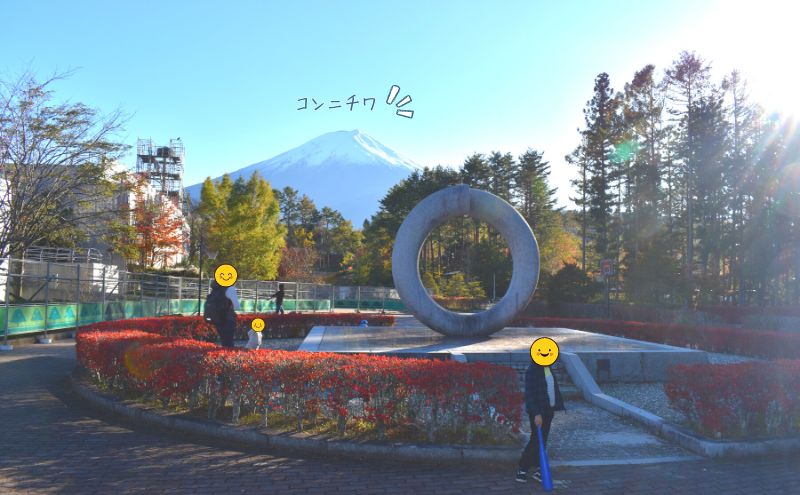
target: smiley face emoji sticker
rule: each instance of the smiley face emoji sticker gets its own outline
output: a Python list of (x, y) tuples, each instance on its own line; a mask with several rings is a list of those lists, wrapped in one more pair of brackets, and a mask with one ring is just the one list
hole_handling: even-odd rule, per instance
[(542, 337), (535, 340), (531, 346), (530, 353), (533, 362), (541, 366), (550, 366), (556, 361), (559, 355), (559, 348), (557, 344), (553, 339), (546, 337)]
[(214, 274), (215, 281), (222, 287), (229, 287), (233, 285), (236, 281), (238, 277), (238, 273), (236, 269), (232, 265), (228, 264), (223, 264), (218, 266)]
[(265, 327), (265, 323), (263, 319), (259, 318), (254, 318), (251, 323), (251, 327), (255, 332), (259, 332), (263, 331)]

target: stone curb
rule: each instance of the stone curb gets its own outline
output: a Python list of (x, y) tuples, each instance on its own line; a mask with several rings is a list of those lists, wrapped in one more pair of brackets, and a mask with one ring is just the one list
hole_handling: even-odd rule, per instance
[[(20, 335), (9, 335), (7, 343), (14, 347), (25, 345), (50, 345), (48, 344), (40, 344), (38, 341), (39, 337), (44, 337), (44, 332), (42, 331), (32, 333), (27, 333)], [(47, 330), (48, 338), (53, 339), (51, 343), (60, 341), (69, 340), (74, 338), (75, 328), (67, 328), (65, 329)]]
[(384, 445), (294, 437), (283, 435), (271, 435), (259, 432), (252, 429), (205, 422), (172, 416), (160, 415), (137, 406), (124, 404), (103, 396), (90, 388), (80, 383), (70, 374), (70, 381), (72, 388), (80, 397), (96, 407), (106, 410), (139, 424), (160, 427), (186, 434), (198, 435), (207, 438), (232, 442), (261, 450), (302, 452), (306, 454), (329, 455), (358, 459), (373, 458), (415, 462), (453, 464), (466, 464), (484, 466), (488, 464), (508, 464), (517, 462), (522, 448), (469, 448), (454, 446), (421, 446), (406, 444)]
[(718, 441), (705, 438), (678, 427), (656, 415), (603, 393), (578, 356), (573, 353), (562, 353), (561, 357), (573, 382), (581, 391), (586, 401), (618, 416), (629, 418), (641, 424), (650, 431), (697, 454), (713, 458), (731, 458), (769, 455), (800, 452), (800, 437), (750, 441)]

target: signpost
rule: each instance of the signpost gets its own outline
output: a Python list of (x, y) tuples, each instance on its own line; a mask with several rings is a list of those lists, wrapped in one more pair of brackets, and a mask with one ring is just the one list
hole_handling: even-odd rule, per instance
[(603, 259), (600, 263), (601, 273), (606, 283), (606, 292), (607, 314), (607, 318), (611, 319), (610, 298), (610, 278), (614, 271), (614, 265), (613, 260), (609, 259)]

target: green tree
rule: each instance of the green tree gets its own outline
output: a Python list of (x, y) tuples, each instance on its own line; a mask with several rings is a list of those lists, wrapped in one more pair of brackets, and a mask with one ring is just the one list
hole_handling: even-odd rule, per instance
[[(357, 255), (357, 279), (361, 284), (392, 285), (391, 264), (391, 255), (395, 235), (406, 216), (417, 203), (429, 195), (443, 188), (459, 183), (461, 175), (457, 171), (439, 166), (432, 169), (427, 167), (421, 171), (414, 171), (410, 176), (391, 188), (381, 201), (379, 211), (365, 224), (363, 243)], [(423, 247), (423, 258), (436, 251), (432, 234)], [(424, 270), (431, 269), (423, 261), (421, 265)]]
[(279, 191), (277, 189), (274, 194), (278, 201), (280, 206), (281, 220), (283, 223), (290, 240), (293, 238), (293, 230), (298, 221), (301, 199), (298, 199), (298, 191), (288, 186)]
[(565, 161), (570, 164), (578, 168), (578, 178), (571, 180), (571, 185), (577, 189), (577, 195), (569, 198), (580, 208), (581, 265), (582, 270), (586, 272), (587, 260), (588, 234), (589, 225), (588, 218), (589, 194), (589, 178), (590, 178), (585, 150), (586, 150), (586, 137), (582, 134), (582, 143), (571, 153), (565, 156)]
[(461, 176), (463, 182), (473, 188), (485, 190), (489, 190), (491, 181), (491, 170), (486, 160), (482, 154), (475, 153), (466, 159), (462, 167)]
[(433, 274), (429, 271), (425, 271), (422, 275), (421, 279), (423, 286), (427, 288), (432, 290), (433, 295), (440, 295), (440, 289)]
[(529, 224), (536, 236), (540, 249), (541, 269), (551, 271), (560, 269), (564, 262), (570, 261), (574, 262), (574, 250), (569, 248), (571, 235), (566, 232), (560, 210), (555, 207), (557, 188), (550, 188), (548, 183), (549, 173), (549, 163), (543, 160), (543, 154), (530, 149), (520, 157), (514, 175), (514, 184), (519, 201), (517, 208)]
[(628, 251), (636, 255), (636, 244), (637, 234), (646, 230), (657, 222), (661, 197), (661, 149), (664, 132), (662, 128), (663, 97), (654, 78), (655, 67), (650, 64), (635, 73), (632, 82), (625, 84), (623, 120), (623, 124), (631, 139), (627, 147), (631, 152), (631, 159), (628, 206), (631, 214), (630, 245)]
[(695, 206), (694, 177), (697, 167), (694, 128), (688, 124), (693, 120), (693, 113), (697, 107), (695, 103), (709, 92), (710, 65), (693, 52), (684, 51), (666, 72), (663, 84), (666, 90), (667, 97), (672, 103), (668, 111), (676, 117), (679, 128), (679, 159), (683, 169), (684, 185), (683, 193), (685, 208), (685, 218), (686, 246), (684, 256), (684, 264), (688, 287), (692, 294), (694, 287), (694, 265), (695, 261), (694, 250), (695, 216), (694, 212)]
[(229, 263), (237, 268), (240, 278), (274, 279), (278, 271), (281, 251), (285, 244), (284, 236), (286, 232), (285, 227), (279, 223), (279, 205), (268, 182), (254, 173), (247, 182), (241, 177), (232, 183), (226, 173), (219, 185), (207, 180), (201, 192), (201, 199), (199, 209), (206, 227), (208, 247), (218, 251), (217, 259), (219, 263)]
[(349, 220), (342, 220), (335, 225), (331, 230), (330, 235), (330, 251), (338, 256), (341, 260), (341, 264), (350, 264), (355, 254), (362, 243), (363, 235), (361, 231), (355, 230)]
[(515, 164), (513, 156), (509, 153), (504, 154), (498, 151), (493, 151), (489, 156), (488, 163), (490, 174), (489, 191), (511, 203), (512, 186)]
[(298, 204), (298, 219), (299, 223), (305, 230), (310, 231), (315, 230), (320, 219), (320, 213), (317, 209), (313, 201), (307, 195), (303, 194)]
[(574, 264), (567, 264), (552, 277), (547, 292), (548, 304), (553, 305), (557, 305), (560, 303), (578, 303), (587, 302), (592, 298), (599, 293), (600, 289), (599, 285), (590, 279), (585, 272)]
[(584, 133), (586, 140), (584, 152), (586, 157), (589, 176), (587, 187), (588, 191), (589, 215), (594, 227), (596, 251), (602, 256), (608, 257), (612, 248), (613, 229), (611, 212), (614, 202), (611, 186), (613, 178), (612, 156), (618, 130), (618, 112), (619, 102), (611, 88), (608, 74), (600, 73), (595, 80), (594, 95), (584, 111), (586, 126)]
[(728, 288), (736, 293), (739, 305), (745, 304), (745, 285), (743, 263), (744, 255), (744, 234), (747, 222), (747, 217), (752, 208), (756, 175), (753, 166), (757, 153), (758, 137), (761, 126), (762, 111), (750, 101), (745, 80), (738, 71), (734, 70), (723, 80), (723, 87), (729, 99), (728, 112), (731, 127), (729, 135), (730, 149), (727, 170), (731, 190), (729, 207), (731, 212), (730, 233), (730, 257), (731, 267)]

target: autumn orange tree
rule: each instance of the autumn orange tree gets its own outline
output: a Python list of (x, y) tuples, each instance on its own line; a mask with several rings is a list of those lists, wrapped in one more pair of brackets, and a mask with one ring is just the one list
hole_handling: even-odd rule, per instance
[(139, 262), (142, 267), (153, 267), (160, 261), (163, 265), (167, 265), (170, 259), (183, 251), (184, 235), (184, 222), (177, 208), (170, 197), (158, 196), (153, 199), (145, 197), (143, 187), (138, 187), (136, 193), (136, 204), (134, 210), (134, 221), (137, 234), (136, 239), (136, 245), (139, 255)]

